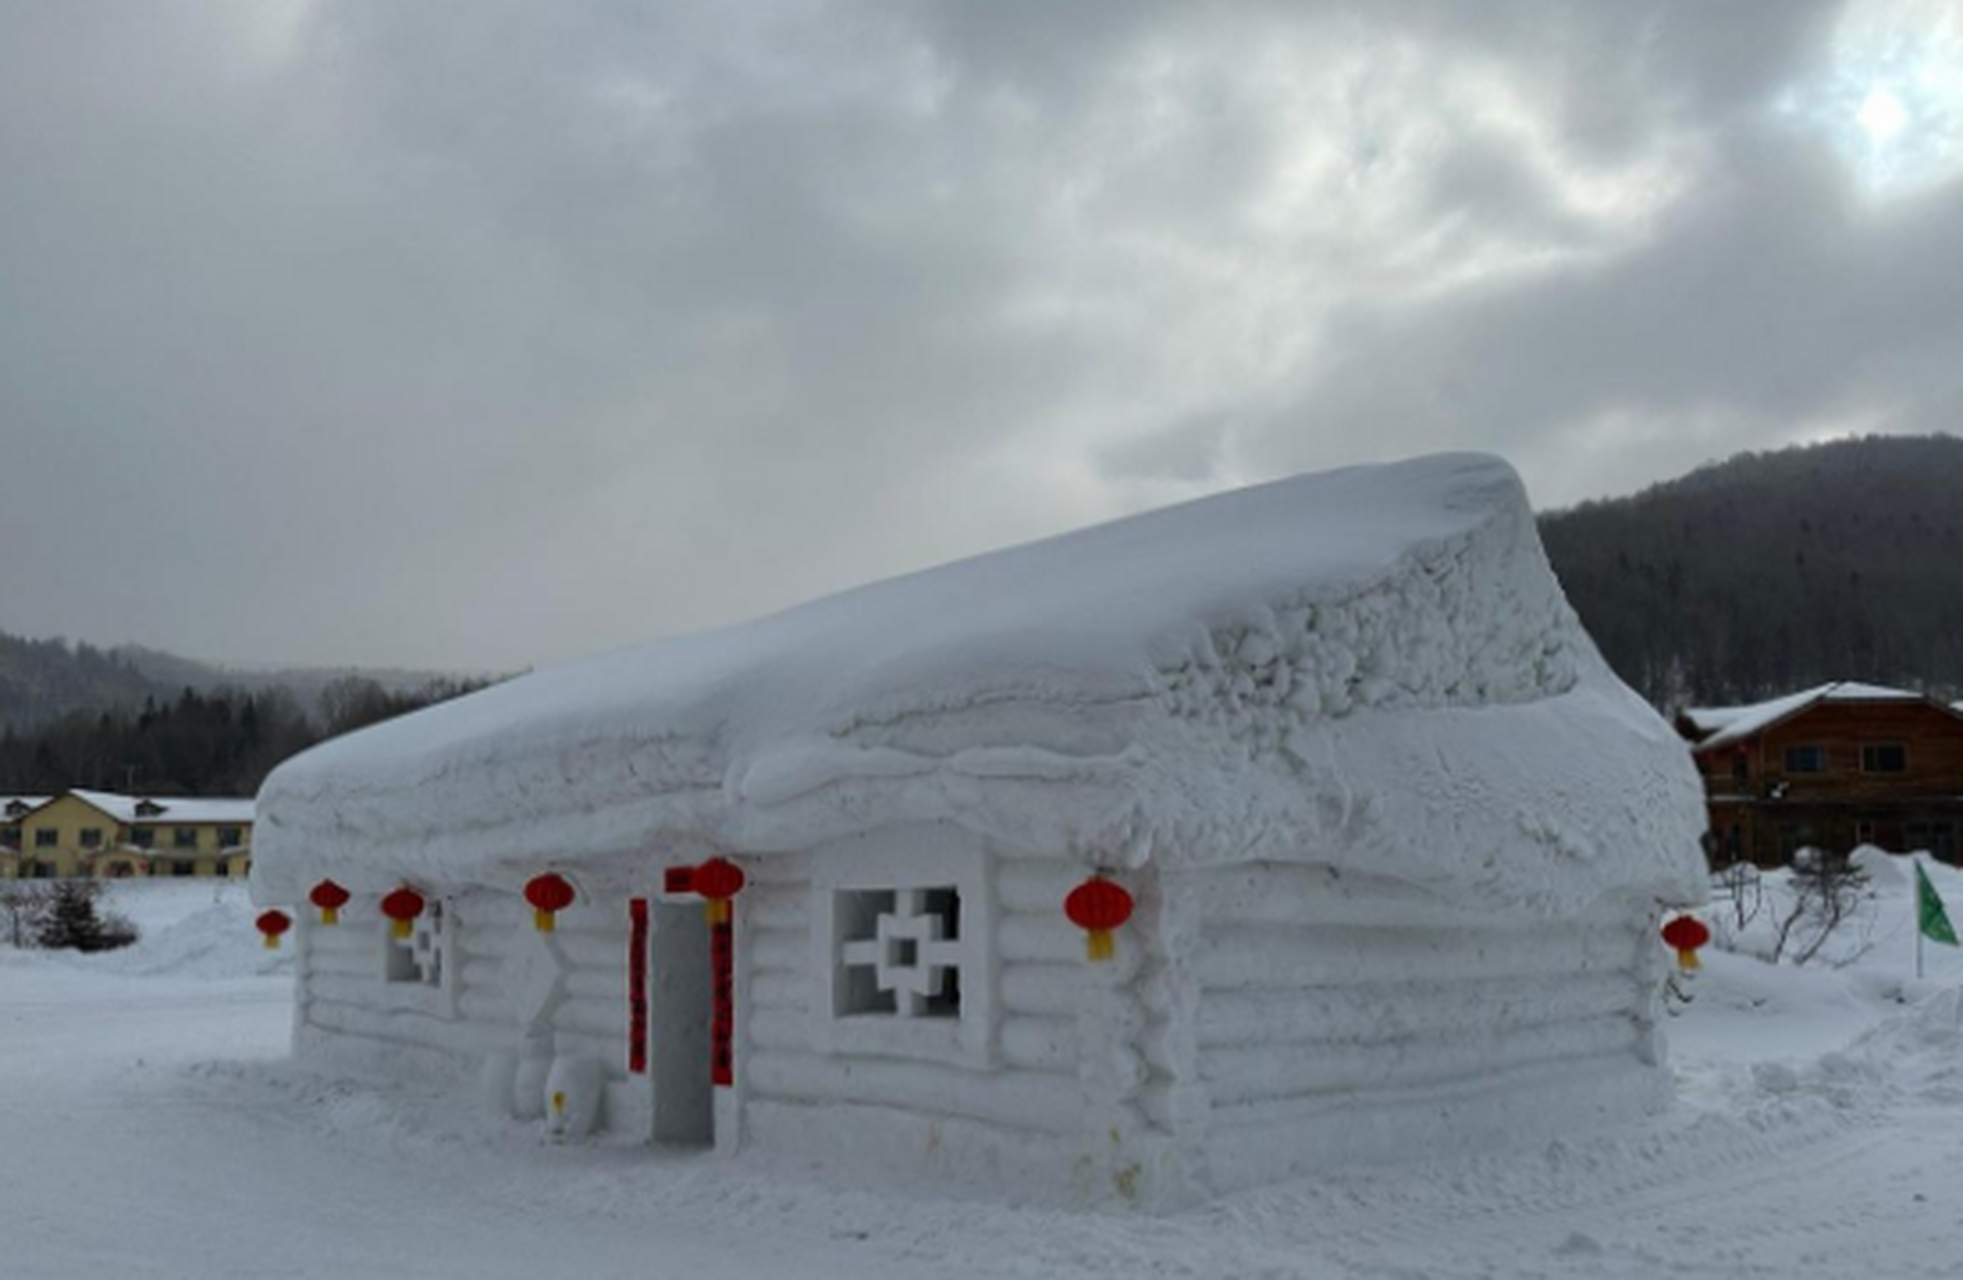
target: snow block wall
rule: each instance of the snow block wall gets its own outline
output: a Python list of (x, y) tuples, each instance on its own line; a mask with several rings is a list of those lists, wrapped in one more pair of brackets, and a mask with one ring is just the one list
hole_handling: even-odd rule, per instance
[[(602, 1123), (625, 1134), (645, 1129), (645, 1097), (626, 1085), (625, 955), (627, 940), (624, 904), (586, 904), (561, 912), (550, 935), (534, 930), (531, 911), (517, 895), (472, 890), (433, 899), (409, 947), (390, 937), (389, 923), (360, 899), (342, 911), (340, 923), (328, 927), (306, 914), (298, 925), (296, 1050), (361, 1076), (387, 1078), (411, 1075), (462, 1081), (503, 1060), (514, 1091), (508, 1110), (522, 1119), (543, 1115), (546, 1076), (556, 1061), (579, 1058), (597, 1063), (603, 1084)], [(433, 974), (427, 958), (440, 956)]]
[[(852, 842), (810, 855), (756, 858), (739, 919), (746, 970), (740, 990), (742, 1048), (738, 1058), (744, 1146), (762, 1153), (848, 1165), (870, 1180), (907, 1183), (926, 1175), (941, 1184), (1073, 1203), (1087, 1200), (1086, 1136), (1110, 1067), (1087, 1079), (1084, 1009), (1099, 977), (1084, 963), (1084, 936), (1065, 920), (1059, 904), (1080, 874), (1054, 860), (1015, 857), (965, 838), (955, 854), (974, 892), (963, 897), (962, 928), (984, 930), (960, 971), (961, 1013), (943, 1025), (879, 1015), (834, 1020), (824, 971), (835, 962), (824, 912), (829, 895), (851, 892), (852, 867), (883, 864), (881, 843), (903, 860), (933, 837), (916, 833), (885, 841)], [(813, 868), (830, 858), (846, 865), (842, 889), (826, 885)], [(1134, 1052), (1127, 1073), (1136, 1085), (1144, 1075)], [(953, 879), (929, 871), (920, 880)]]
[(1205, 1125), (1187, 1124), (1184, 1145), (1209, 1189), (1225, 1191), (1307, 1173), (1332, 1173), (1407, 1158), (1412, 1151), (1440, 1154), (1596, 1124), (1655, 1106), (1666, 1094), (1658, 1023), (1662, 971), (1650, 908), (1616, 899), (1556, 920), (1482, 915), (1401, 882), (1314, 864), (1268, 864), (1168, 875), (1165, 882), (1167, 959), (1159, 1002), (1191, 1012), (1191, 1031), (1159, 1065), (1172, 1077), (1193, 1082)]

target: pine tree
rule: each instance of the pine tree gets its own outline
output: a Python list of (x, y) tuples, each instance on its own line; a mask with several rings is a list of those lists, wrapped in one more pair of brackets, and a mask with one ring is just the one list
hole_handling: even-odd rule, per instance
[(98, 914), (95, 901), (103, 888), (99, 882), (84, 880), (63, 880), (54, 883), (38, 937), (39, 944), (46, 949), (72, 949), (84, 952), (97, 952), (129, 945), (136, 940), (137, 932), (133, 924), (120, 916)]

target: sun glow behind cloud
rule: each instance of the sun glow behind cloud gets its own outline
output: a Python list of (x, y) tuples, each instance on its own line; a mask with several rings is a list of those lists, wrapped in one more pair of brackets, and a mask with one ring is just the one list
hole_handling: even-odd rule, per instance
[(1822, 132), (1872, 193), (1892, 196), (1941, 184), (1963, 169), (1963, 5), (1954, 0), (1922, 0), (1918, 4), (1893, 0), (1856, 0), (1844, 14), (1831, 44), (1831, 63), (1818, 83), (1790, 94), (1782, 104), (1784, 111)]

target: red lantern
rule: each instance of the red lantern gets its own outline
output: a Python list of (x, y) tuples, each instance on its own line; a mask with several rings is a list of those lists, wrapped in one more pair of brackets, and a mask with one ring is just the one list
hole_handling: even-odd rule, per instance
[(317, 884), (309, 894), (309, 900), (321, 913), (321, 924), (331, 926), (337, 924), (339, 909), (349, 901), (351, 896), (347, 890), (329, 878)]
[(280, 944), (280, 937), (292, 926), (291, 918), (284, 912), (277, 910), (269, 910), (256, 917), (256, 926), (264, 937), (264, 946), (268, 949), (277, 949)]
[(1696, 952), (1710, 941), (1710, 931), (1699, 919), (1689, 915), (1680, 915), (1663, 926), (1660, 932), (1664, 943), (1676, 950), (1679, 966), (1685, 971), (1694, 971), (1700, 967)]
[(1113, 932), (1129, 920), (1135, 907), (1132, 895), (1122, 886), (1100, 875), (1095, 875), (1070, 891), (1064, 902), (1065, 913), (1072, 923), (1087, 931), (1087, 959), (1094, 962), (1109, 961), (1115, 953)]
[(708, 902), (708, 914), (711, 924), (724, 923), (730, 919), (730, 902), (746, 885), (746, 876), (740, 867), (725, 858), (716, 857), (702, 863), (695, 870), (691, 881), (693, 890)]
[(571, 905), (576, 896), (574, 888), (567, 880), (555, 873), (545, 873), (531, 879), (524, 888), (524, 897), (533, 908), (535, 928), (541, 932), (553, 932), (555, 925), (555, 914)]
[(393, 937), (405, 939), (412, 935), (415, 921), (422, 913), (425, 907), (425, 900), (419, 892), (405, 885), (385, 896), (380, 903), (381, 913), (391, 920)]

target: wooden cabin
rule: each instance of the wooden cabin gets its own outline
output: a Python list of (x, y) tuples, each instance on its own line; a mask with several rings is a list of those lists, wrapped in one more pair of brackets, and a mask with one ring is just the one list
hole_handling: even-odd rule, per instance
[(1959, 862), (1958, 835), (1963, 829), (1963, 715), (1947, 704), (1915, 692), (1853, 682), (1835, 682), (1755, 705), (1685, 710), (1678, 718), (1678, 730), (1689, 740), (1706, 792), (1710, 816), (1710, 854), (1715, 867), (1747, 860), (1767, 869), (1787, 864), (1798, 849), (1815, 848), (1839, 855), (1865, 844), (1896, 852), (1925, 851), (1942, 862)]

